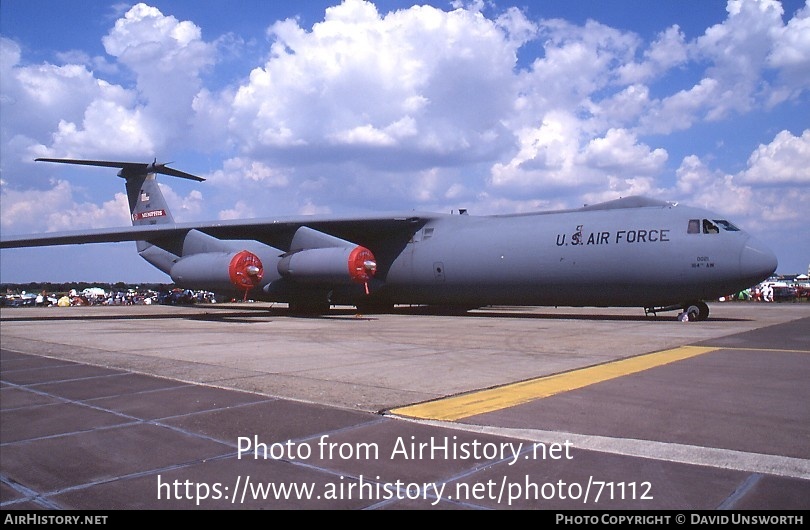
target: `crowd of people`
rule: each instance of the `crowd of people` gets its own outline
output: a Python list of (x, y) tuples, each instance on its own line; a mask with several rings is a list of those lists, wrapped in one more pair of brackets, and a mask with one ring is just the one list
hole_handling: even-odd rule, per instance
[(97, 288), (79, 291), (73, 289), (63, 293), (50, 293), (43, 290), (36, 294), (23, 291), (18, 293), (7, 291), (6, 295), (0, 300), (0, 304), (7, 307), (50, 307), (93, 306), (98, 305), (119, 306), (161, 304), (172, 305), (186, 305), (202, 303), (216, 303), (215, 294), (207, 291), (195, 291), (176, 288), (164, 291), (142, 290), (129, 289), (125, 291), (106, 291)]
[[(17, 291), (8, 288), (5, 297), (0, 297), (0, 306), (9, 307), (48, 307), (93, 306), (97, 305), (118, 306), (159, 304), (170, 305), (186, 305), (218, 302), (215, 293), (205, 291), (196, 291), (178, 288), (170, 288), (163, 290), (143, 289), (105, 290), (100, 288), (72, 289), (66, 292), (52, 293), (43, 290), (35, 294), (24, 291)], [(810, 284), (806, 281), (787, 281), (770, 279), (748, 289), (719, 298), (721, 302), (734, 301), (774, 302), (797, 301), (810, 301)]]
[(760, 302), (806, 301), (810, 298), (810, 284), (803, 282), (765, 281), (749, 289), (742, 291), (734, 296), (726, 297), (726, 300), (748, 300)]

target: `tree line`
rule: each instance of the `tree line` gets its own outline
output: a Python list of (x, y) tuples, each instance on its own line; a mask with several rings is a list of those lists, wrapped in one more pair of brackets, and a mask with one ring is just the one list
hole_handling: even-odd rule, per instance
[(28, 293), (39, 293), (43, 291), (50, 293), (59, 293), (68, 292), (74, 288), (78, 293), (89, 288), (101, 288), (108, 292), (125, 292), (130, 289), (134, 289), (140, 291), (150, 290), (155, 291), (169, 291), (175, 288), (174, 283), (134, 283), (118, 282), (114, 283), (96, 282), (31, 282), (27, 283), (0, 283), (0, 293), (13, 293), (18, 294), (24, 291)]

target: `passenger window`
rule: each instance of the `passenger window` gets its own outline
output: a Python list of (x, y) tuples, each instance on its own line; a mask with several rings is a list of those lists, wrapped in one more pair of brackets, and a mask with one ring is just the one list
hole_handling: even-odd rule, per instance
[(690, 234), (695, 234), (700, 233), (700, 221), (697, 219), (690, 219), (688, 223), (688, 228), (687, 233)]
[(714, 224), (710, 221), (706, 219), (703, 219), (703, 234), (719, 234), (719, 228)]

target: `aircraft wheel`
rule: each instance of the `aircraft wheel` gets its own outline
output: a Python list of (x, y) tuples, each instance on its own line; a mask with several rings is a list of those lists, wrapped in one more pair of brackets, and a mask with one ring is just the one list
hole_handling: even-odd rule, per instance
[(702, 301), (695, 301), (684, 305), (684, 312), (688, 317), (688, 321), (703, 321), (707, 319), (709, 314), (709, 309), (707, 304)]

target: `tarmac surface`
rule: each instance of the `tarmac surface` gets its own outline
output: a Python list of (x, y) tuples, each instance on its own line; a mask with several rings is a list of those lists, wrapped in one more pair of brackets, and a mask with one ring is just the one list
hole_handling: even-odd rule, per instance
[(714, 303), (706, 322), (678, 322), (673, 313), (647, 317), (641, 309), (493, 307), (461, 315), (433, 314), (421, 308), (399, 308), (390, 314), (358, 315), (348, 308), (320, 318), (287, 317), (282, 307), (265, 304), (217, 304), (188, 307), (159, 306), (0, 309), (0, 506), (3, 510), (346, 509), (737, 510), (799, 511), (810, 507), (810, 303)]

